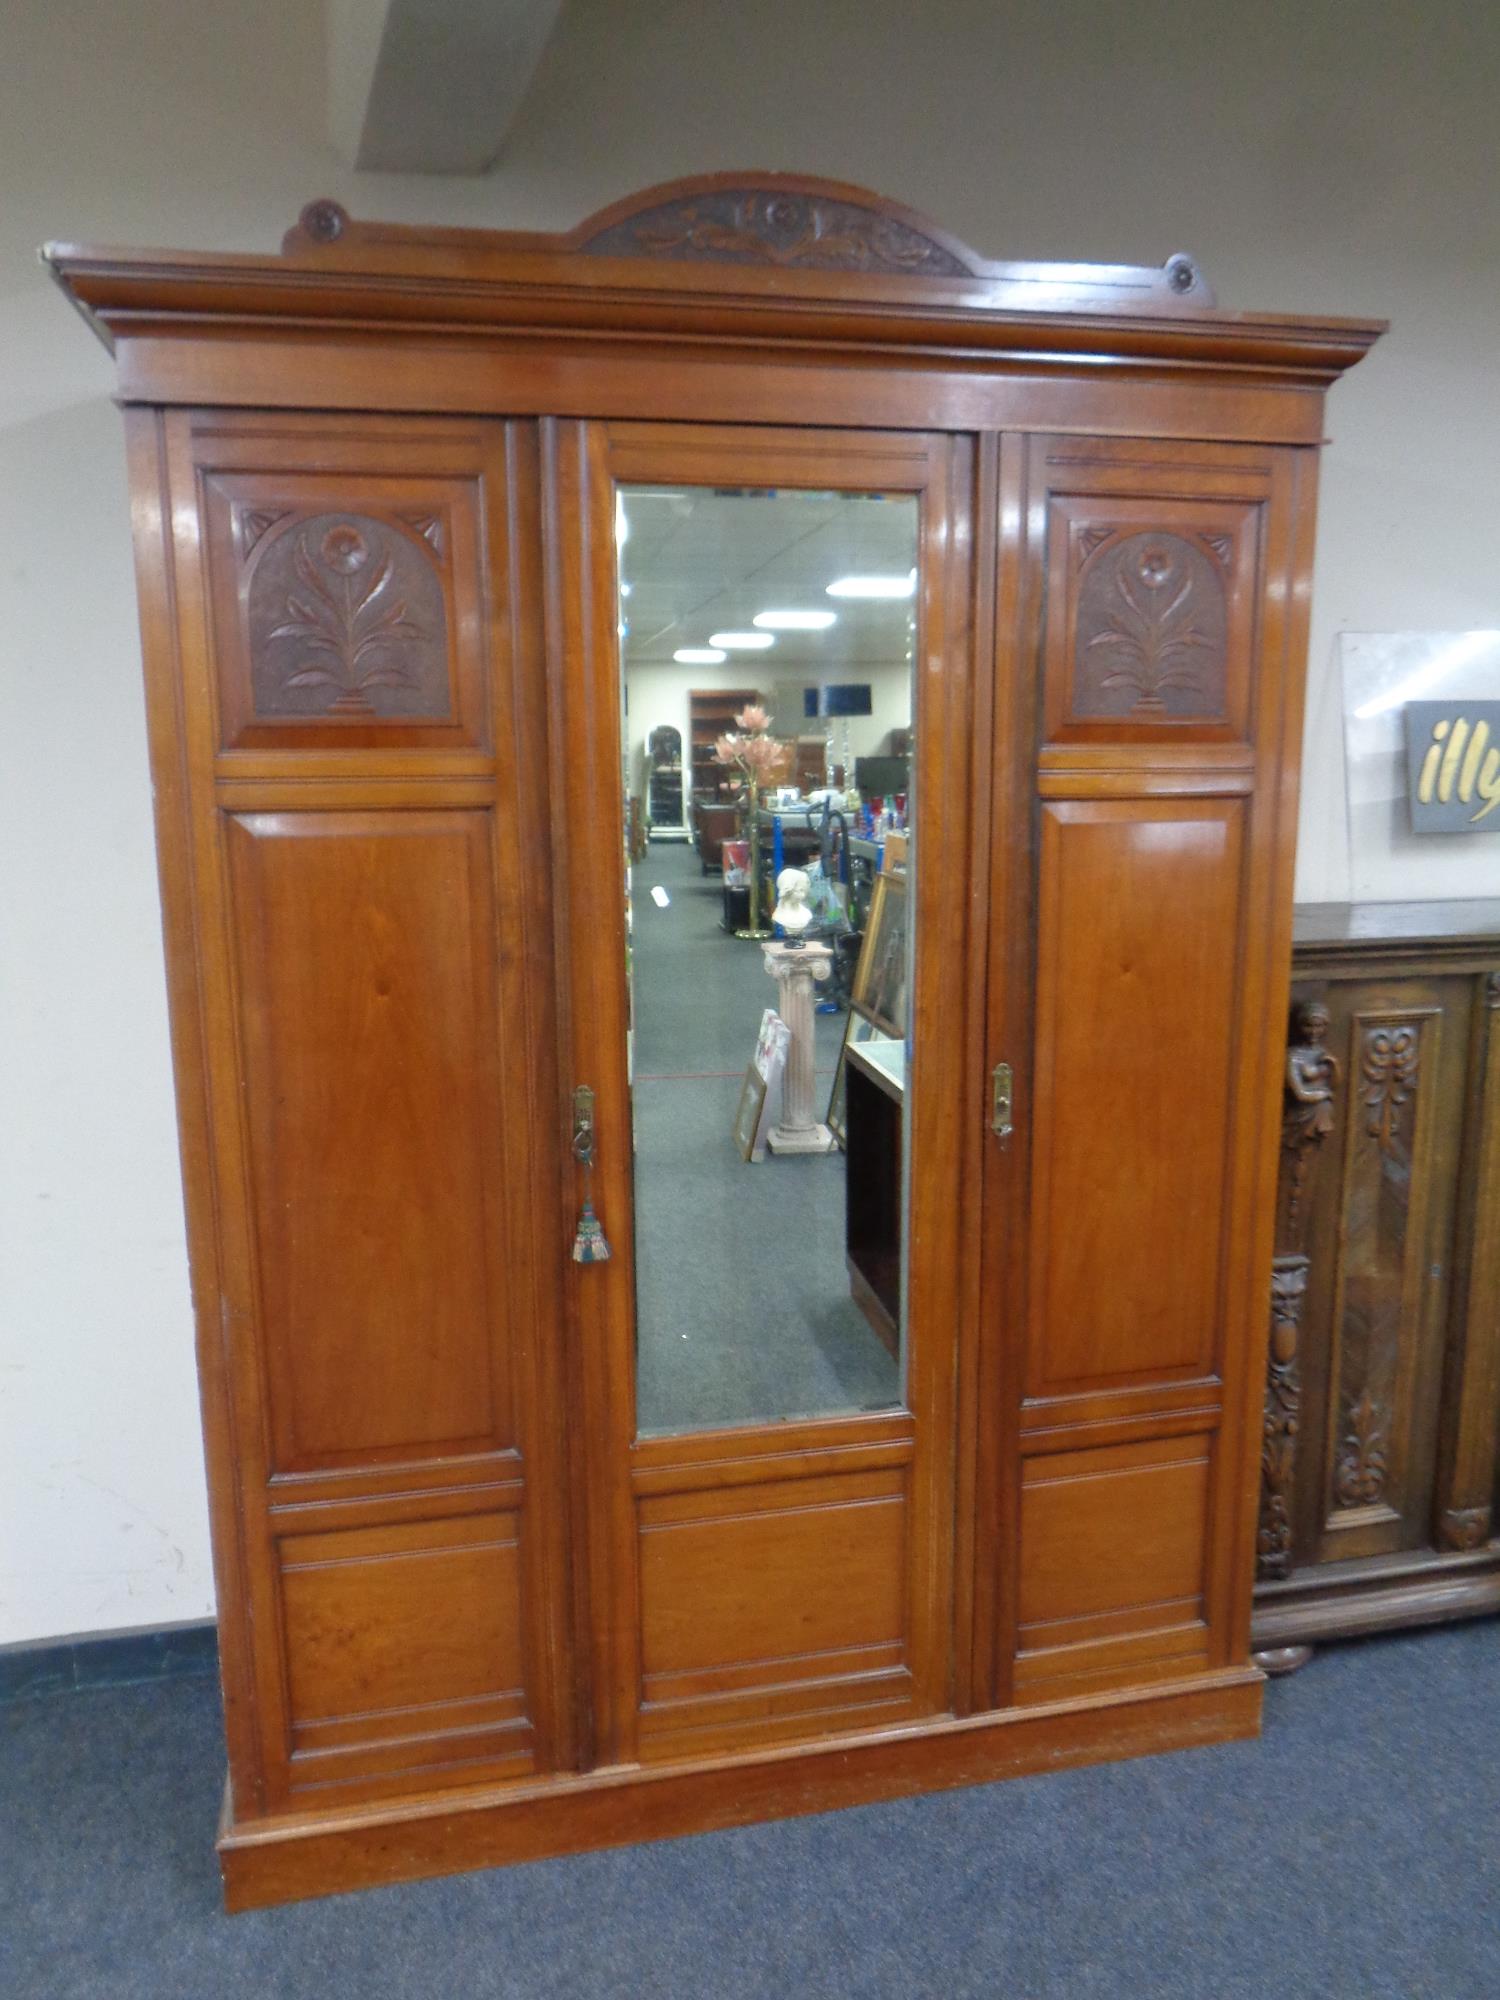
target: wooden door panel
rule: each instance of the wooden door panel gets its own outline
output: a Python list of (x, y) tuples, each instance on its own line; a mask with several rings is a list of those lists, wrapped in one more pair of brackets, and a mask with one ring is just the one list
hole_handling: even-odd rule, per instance
[(508, 1340), (494, 1341), (491, 1329), (505, 1315), (506, 1281), (496, 1212), (500, 1108), (488, 813), (280, 813), (230, 820), (258, 1264), (278, 1474), (396, 1455), (409, 1459), (509, 1445)]
[(465, 1778), (519, 1774), (534, 1767), (534, 1733), (527, 1713), (519, 1539), (515, 1513), (495, 1510), (393, 1526), (296, 1533), (279, 1540), (278, 1561), (289, 1665), (288, 1686), (292, 1743), (290, 1793), (360, 1782), (393, 1790), (407, 1773), (425, 1783), (434, 1769), (462, 1768)]
[[(567, 744), (569, 1074), (598, 1090), (598, 1164), (593, 1193), (613, 1256), (578, 1273), (575, 1341), (590, 1462), (587, 1490), (596, 1757), (605, 1764), (823, 1733), (944, 1710), (951, 1698), (954, 1334), (973, 1273), (960, 1238), (961, 1168), (976, 1157), (979, 1133), (962, 1113), (980, 1092), (961, 988), (967, 947), (973, 682), (969, 519), (973, 460), (967, 441), (927, 435), (659, 424), (560, 425), (544, 441), (550, 480), (548, 527), (556, 548), (557, 739)], [(915, 883), (916, 922), (911, 1157), (907, 1410), (746, 1425), (742, 1430), (635, 1436), (632, 1146), (623, 878), (616, 815), (621, 769), (615, 484), (914, 494), (919, 502)], [(877, 1478), (872, 1490), (842, 1498), (852, 1459)], [(683, 1241), (684, 1272), (710, 1248)]]
[(787, 1477), (751, 1486), (715, 1487), (643, 1499), (640, 1505), (642, 1737), (650, 1755), (679, 1755), (687, 1744), (804, 1733), (813, 1715), (822, 1728), (868, 1720), (872, 1706), (892, 1714), (913, 1709), (906, 1578), (907, 1468), (898, 1464), (885, 1470)]
[(1239, 800), (1046, 803), (1041, 820), (1032, 1213), (1032, 1317), (1027, 1393), (1038, 1398), (1214, 1371), (1222, 1267), (1233, 1044), (1225, 1034), (1236, 1015), (1234, 941), (1242, 862), (1243, 810)]
[(547, 992), (552, 956), (547, 847), (529, 838), (548, 816), (535, 434), (498, 422), (181, 411), (161, 431), (181, 647), (180, 748), (197, 892), (190, 950), (206, 1032), (204, 1186), (194, 1262), (213, 1272), (226, 1401), (217, 1445), (236, 1509), (228, 1545), (243, 1569), (244, 1624), (227, 1626), (223, 1661), (238, 1817), (563, 1768), (577, 1762), (567, 1563), (566, 1449), (556, 1297), (563, 1281), (556, 1093)]
[[(1275, 942), (1289, 935), (1294, 821), (1277, 773), (1297, 747), (1305, 608), (1294, 581), (1307, 562), (1311, 491), (1301, 455), (1251, 446), (1129, 438), (1037, 436), (1001, 443), (997, 532), (1018, 582), (997, 604), (997, 685), (1016, 688), (992, 754), (996, 847), (1026, 845), (1032, 866), (996, 871), (990, 946), (989, 1058), (1015, 1066), (1016, 1129), (992, 1142), (985, 1157), (987, 1347), (980, 1378), (1001, 1406), (1019, 1465), (1008, 1470), (1004, 1438), (991, 1450), (996, 1575), (976, 1574), (976, 1607), (992, 1606), (993, 1653), (976, 1646), (975, 1670), (1004, 1702), (1182, 1675), (1244, 1657), (1251, 1544), (1247, 1455), (1259, 1431), (1275, 1139), (1273, 1092), (1286, 975)], [(1031, 975), (1031, 1014), (1015, 989)]]
[(1142, 1659), (1165, 1658), (1181, 1671), (1207, 1657), (1206, 1570), (1212, 1438), (1208, 1433), (1028, 1457), (1022, 1472), (1017, 1686), (1036, 1699), (1043, 1684), (1128, 1675)]

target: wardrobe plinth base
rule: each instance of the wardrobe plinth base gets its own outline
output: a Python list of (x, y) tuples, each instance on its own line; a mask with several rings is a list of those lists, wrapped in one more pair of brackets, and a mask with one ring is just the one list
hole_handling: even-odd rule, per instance
[(1082, 1765), (1254, 1737), (1259, 1730), (1264, 1676), (1248, 1666), (1155, 1687), (961, 1719), (942, 1718), (914, 1727), (771, 1749), (703, 1764), (621, 1768), (534, 1784), (410, 1798), (393, 1804), (234, 1823), (227, 1801), (218, 1844), (227, 1909), (234, 1912), (367, 1887), (707, 1831)]

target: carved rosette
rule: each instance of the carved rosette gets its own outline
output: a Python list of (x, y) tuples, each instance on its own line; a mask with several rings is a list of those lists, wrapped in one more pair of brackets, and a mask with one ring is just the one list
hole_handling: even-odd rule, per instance
[(1110, 540), (1107, 531), (1085, 528), (1080, 538), (1082, 564), (1078, 584), (1073, 669), (1073, 714), (1080, 719), (1121, 718), (1148, 720), (1172, 717), (1220, 718), (1226, 710), (1228, 610), (1223, 576), (1214, 555), (1194, 541), (1168, 532), (1141, 532)]
[(968, 277), (973, 273), (952, 251), (907, 223), (848, 201), (786, 191), (724, 190), (671, 201), (627, 218), (602, 231), (583, 247), (589, 255), (637, 256), (877, 274)]
[(1466, 1509), (1446, 1509), (1440, 1518), (1439, 1538), (1446, 1547), (1459, 1552), (1470, 1552), (1484, 1547), (1490, 1539), (1491, 1525), (1491, 1509), (1486, 1506)]
[(440, 553), (440, 525), (434, 517), (414, 518), (404, 531), (387, 521), (349, 512), (298, 518), (290, 512), (245, 511), (238, 524), (242, 560), (253, 563), (245, 595), (254, 712), (259, 719), (310, 717), (358, 720), (448, 720), (451, 713), (444, 591), (436, 559)]
[(1285, 1577), (1291, 1570), (1295, 1445), (1300, 1416), (1299, 1329), (1308, 1278), (1308, 1259), (1303, 1255), (1276, 1258), (1272, 1276), (1270, 1341), (1264, 1408), (1260, 1512), (1257, 1539), (1257, 1574), (1267, 1580)]

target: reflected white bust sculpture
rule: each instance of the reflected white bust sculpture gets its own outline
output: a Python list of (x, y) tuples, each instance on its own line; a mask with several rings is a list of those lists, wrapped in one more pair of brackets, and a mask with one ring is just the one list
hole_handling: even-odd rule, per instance
[(784, 868), (777, 878), (778, 903), (773, 913), (773, 922), (781, 927), (789, 937), (800, 937), (812, 923), (812, 913), (808, 906), (809, 876), (805, 871), (795, 868)]

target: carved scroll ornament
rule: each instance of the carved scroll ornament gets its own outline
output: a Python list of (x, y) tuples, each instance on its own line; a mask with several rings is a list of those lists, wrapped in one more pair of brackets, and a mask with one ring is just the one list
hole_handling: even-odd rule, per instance
[(1078, 586), (1072, 711), (1081, 719), (1128, 717), (1145, 720), (1177, 716), (1216, 717), (1226, 711), (1227, 602), (1223, 577), (1213, 555), (1184, 536), (1162, 532), (1136, 533), (1092, 549), (1087, 529), (1083, 538), (1084, 558)]
[(1382, 1153), (1389, 1155), (1399, 1150), (1403, 1112), (1415, 1092), (1420, 1067), (1420, 1030), (1411, 1024), (1393, 1026), (1382, 1024), (1369, 1027), (1364, 1036), (1361, 1066), (1364, 1104), (1367, 1110), (1367, 1133), (1377, 1140)]

